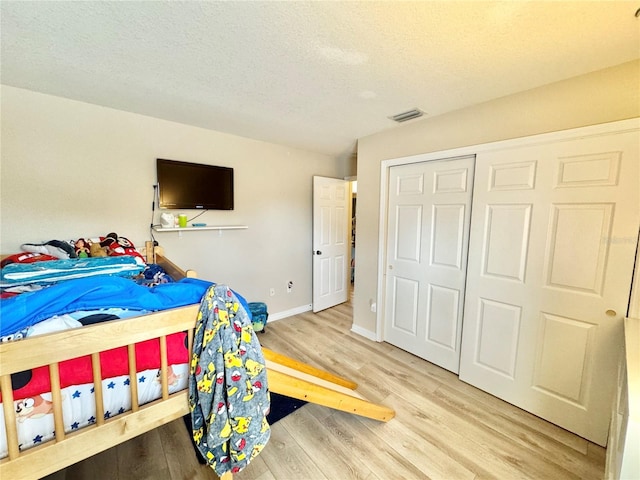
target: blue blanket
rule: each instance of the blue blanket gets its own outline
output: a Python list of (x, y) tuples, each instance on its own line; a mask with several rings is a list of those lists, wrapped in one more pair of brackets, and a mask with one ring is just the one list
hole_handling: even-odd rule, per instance
[(198, 303), (212, 282), (190, 278), (186, 278), (174, 283), (162, 284), (151, 288), (139, 285), (130, 280), (118, 277), (92, 277), (65, 281), (38, 291), (26, 293), (0, 301), (0, 336), (9, 335), (53, 316), (69, 313), (78, 310), (87, 310), (116, 307), (142, 311), (156, 311)]
[(134, 256), (123, 255), (125, 256), (58, 260), (46, 261), (31, 263), (11, 263), (0, 270), (0, 286), (4, 287), (33, 284), (50, 284), (65, 280), (94, 276), (111, 275), (132, 277), (144, 270), (144, 266), (137, 262)]

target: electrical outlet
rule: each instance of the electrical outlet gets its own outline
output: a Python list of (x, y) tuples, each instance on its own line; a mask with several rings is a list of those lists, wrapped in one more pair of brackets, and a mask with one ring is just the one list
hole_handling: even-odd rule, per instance
[(290, 280), (287, 284), (286, 289), (287, 293), (291, 293), (293, 286), (293, 282), (291, 281)]
[(275, 290), (274, 288), (270, 288), (269, 292), (270, 296), (274, 296), (275, 294)]

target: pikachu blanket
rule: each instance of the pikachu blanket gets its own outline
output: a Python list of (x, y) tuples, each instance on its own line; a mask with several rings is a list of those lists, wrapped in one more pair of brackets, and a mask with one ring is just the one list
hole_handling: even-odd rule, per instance
[(270, 407), (265, 362), (259, 342), (253, 330), (250, 317), (233, 292), (225, 285), (212, 285), (203, 297), (198, 315), (193, 345), (189, 386), (189, 397), (194, 439), (198, 449), (218, 475), (228, 472), (236, 473), (248, 465), (267, 443), (270, 435), (270, 429), (265, 417)]

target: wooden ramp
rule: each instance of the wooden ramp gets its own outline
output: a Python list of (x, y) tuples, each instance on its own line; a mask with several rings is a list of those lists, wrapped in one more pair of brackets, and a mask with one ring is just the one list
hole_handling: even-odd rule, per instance
[[(263, 347), (262, 351), (266, 361), (269, 391), (346, 412), (381, 421), (386, 422), (395, 417), (395, 411), (388, 407), (370, 402), (355, 391), (357, 384), (351, 381), (314, 367)], [(220, 476), (220, 480), (232, 480), (233, 476), (230, 471)]]
[(276, 393), (346, 412), (355, 414), (380, 421), (387, 422), (395, 416), (395, 411), (388, 407), (370, 402), (355, 391), (357, 384), (348, 380), (274, 352), (263, 347), (263, 353), (266, 361), (268, 382), (270, 391)]
[[(263, 352), (267, 365), (267, 375), (270, 391), (283, 395), (335, 409), (385, 422), (395, 417), (395, 411), (387, 407), (370, 402), (355, 391), (357, 384), (341, 377), (332, 374), (273, 351), (263, 348)], [(160, 263), (167, 272), (175, 278), (192, 277), (197, 277), (196, 272), (190, 270), (184, 271), (166, 258), (163, 251), (160, 247), (154, 247), (152, 242), (148, 241), (145, 245), (148, 263)]]

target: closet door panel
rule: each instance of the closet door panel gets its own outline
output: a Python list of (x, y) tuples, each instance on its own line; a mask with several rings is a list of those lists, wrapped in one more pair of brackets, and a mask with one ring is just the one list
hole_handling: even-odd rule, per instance
[(460, 369), (461, 379), (601, 445), (606, 445), (609, 418), (608, 409), (615, 382), (615, 360), (621, 345), (622, 321), (626, 312), (640, 219), (640, 186), (638, 129), (587, 136), (570, 131), (550, 142), (528, 140), (504, 149), (477, 154)]
[(384, 340), (457, 374), (459, 366), (463, 303), (465, 283), (474, 158), (462, 158), (415, 163), (391, 167), (389, 179), (388, 227), (387, 238), (384, 325)]

